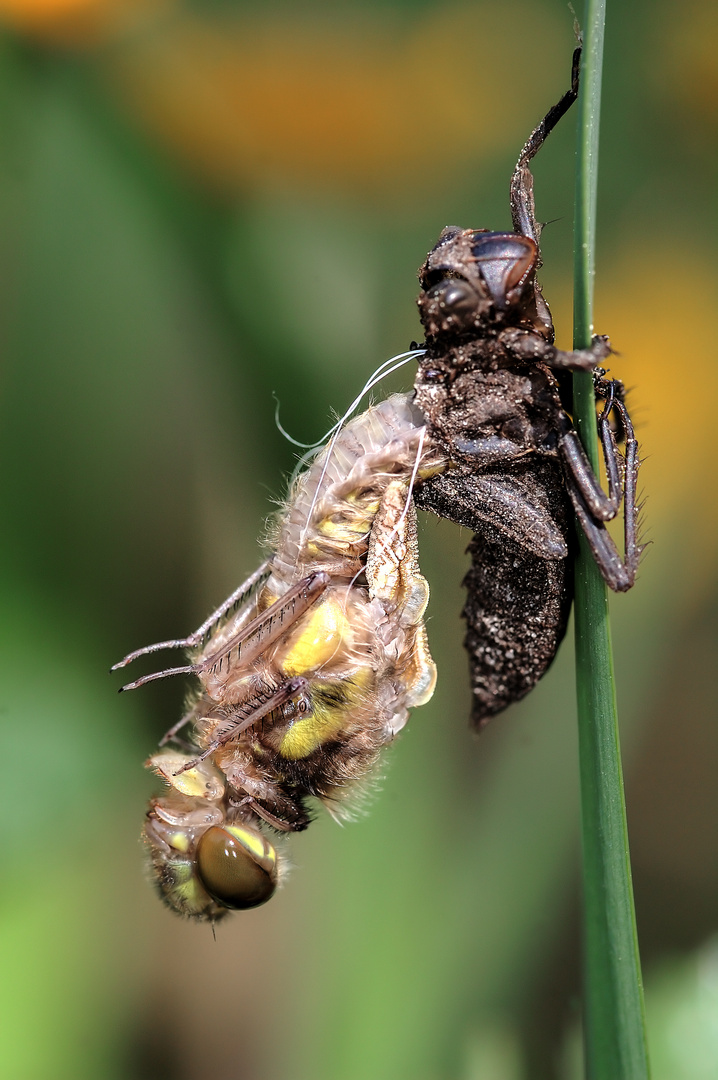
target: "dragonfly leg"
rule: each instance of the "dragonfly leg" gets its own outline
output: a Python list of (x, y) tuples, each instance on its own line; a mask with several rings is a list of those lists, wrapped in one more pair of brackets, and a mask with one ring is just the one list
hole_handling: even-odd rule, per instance
[(279, 831), (286, 832), (296, 831), (297, 826), (284, 821), (264, 808), (253, 796), (247, 795), (236, 805), (241, 806), (247, 806), (258, 816), (273, 827)]
[(222, 664), (226, 660), (225, 676), (228, 671), (232, 653), (236, 653), (235, 659), (247, 664), (257, 657), (266, 647), (281, 636), (321, 595), (328, 586), (330, 578), (326, 573), (318, 572), (307, 576), (290, 589), (264, 612), (232, 635), (219, 649), (207, 656), (203, 656), (197, 663), (163, 670), (145, 675), (121, 687), (119, 692), (136, 689), (150, 682), (179, 674), (193, 674), (205, 677), (207, 682), (212, 675), (222, 683)]
[(246, 730), (277, 709), (303, 694), (308, 685), (308, 680), (299, 676), (286, 681), (278, 687), (272, 687), (258, 692), (241, 707), (241, 712), (238, 718), (227, 721), (227, 725), (218, 738), (212, 740), (202, 753), (196, 758), (184, 764), (174, 775), (178, 775), (193, 768), (226, 743), (236, 738)]
[(289, 589), (262, 613), (224, 640), (210, 652), (202, 655), (195, 667), (196, 672), (202, 675), (207, 685), (213, 676), (221, 682), (228, 674), (232, 660), (248, 665), (270, 645), (283, 636), (288, 630), (322, 595), (331, 581), (330, 575), (322, 571), (316, 571), (306, 576)]
[(565, 429), (560, 438), (560, 449), (563, 462), (569, 476), (585, 503), (592, 516), (599, 521), (612, 520), (618, 512), (624, 495), (621, 481), (622, 463), (616, 443), (616, 438), (609, 422), (609, 414), (617, 402), (614, 382), (606, 383), (608, 390), (605, 404), (598, 421), (598, 428), (601, 441), (608, 482), (608, 495), (604, 492), (595, 474), (577, 433), (566, 416), (562, 417)]
[[(567, 487), (575, 512), (597, 564), (607, 584), (615, 591), (627, 591), (634, 583), (642, 548), (638, 541), (637, 475), (640, 464), (638, 445), (631, 420), (623, 398), (623, 385), (614, 380), (605, 380), (599, 376), (596, 380), (596, 392), (606, 403), (598, 422), (609, 487), (608, 496), (603, 492), (577, 437), (569, 443), (564, 435), (561, 440), (562, 457), (567, 471)], [(605, 526), (605, 521), (615, 517), (622, 500), (624, 505), (624, 555), (622, 559)], [(618, 413), (625, 438), (625, 457), (618, 451), (615, 435), (609, 423), (610, 412), (614, 409)]]
[(112, 667), (111, 672), (123, 668), (139, 657), (167, 649), (196, 647), (201, 643), (212, 628), (233, 608), (238, 608), (270, 574), (270, 564), (268, 559), (222, 603), (193, 633), (182, 639), (173, 639), (157, 643), (141, 648), (130, 653)]
[(169, 729), (165, 733), (158, 744), (161, 747), (172, 741), (176, 743), (181, 743), (185, 748), (189, 746), (192, 753), (197, 747), (191, 746), (183, 739), (178, 739), (178, 732), (188, 724), (201, 718), (199, 710), (206, 699), (200, 699), (189, 711), (185, 713), (181, 719)]

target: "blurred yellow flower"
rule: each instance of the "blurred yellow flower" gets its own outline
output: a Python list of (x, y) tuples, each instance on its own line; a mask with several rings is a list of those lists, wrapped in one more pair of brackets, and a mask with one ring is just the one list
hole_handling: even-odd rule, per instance
[(718, 121), (718, 64), (716, 60), (716, 43), (718, 39), (718, 7), (713, 0), (691, 0), (688, 4), (666, 9), (667, 19), (661, 20), (654, 30), (656, 54), (660, 61), (651, 67), (653, 80), (671, 112), (679, 113), (682, 125), (688, 126), (705, 147), (706, 124), (713, 125)]
[(21, 24), (25, 23), (29, 25), (80, 11), (105, 6), (105, 0), (0, 0), (0, 13)]
[(139, 17), (144, 18), (162, 4), (164, 0), (0, 0), (0, 19), (19, 31), (55, 45), (85, 48), (95, 46), (125, 30), (129, 24)]
[[(622, 379), (628, 390), (628, 400), (641, 450), (642, 463), (638, 492), (647, 498), (645, 516), (646, 538), (662, 546), (673, 544), (680, 531), (686, 577), (699, 589), (714, 575), (718, 550), (718, 484), (715, 465), (715, 410), (718, 399), (718, 351), (707, 329), (718, 321), (718, 277), (702, 253), (686, 251), (668, 283), (659, 276), (666, 257), (661, 249), (647, 250), (644, 238), (635, 237), (610, 261), (599, 261), (596, 290), (596, 332), (608, 333), (616, 353), (607, 363), (611, 374)], [(565, 348), (571, 341), (564, 331), (571, 326), (570, 303), (571, 289), (563, 289), (551, 307), (561, 332), (558, 342)]]
[(718, 397), (718, 351), (705, 329), (718, 321), (718, 284), (714, 268), (697, 252), (685, 253), (683, 267), (668, 282), (669, 302), (661, 294), (653, 271), (647, 277), (646, 268), (660, 267), (665, 259), (664, 251), (641, 251), (640, 259), (625, 257), (597, 288), (597, 321), (610, 333), (613, 346), (619, 353), (612, 365), (628, 387), (646, 458), (642, 478), (657, 511), (672, 512), (690, 500), (701, 506), (701, 523), (717, 540), (718, 510), (715, 476), (715, 408)]
[[(282, 19), (262, 14), (221, 23), (184, 14), (115, 59), (113, 74), (122, 94), (146, 126), (202, 179), (224, 192), (268, 186), (336, 187), (363, 195), (391, 191), (410, 199), (415, 191), (435, 190), (442, 177), (515, 142), (516, 117), (527, 109), (511, 76), (516, 57), (509, 27), (488, 8), (458, 4), (432, 9), (409, 25), (366, 13), (352, 23), (283, 13)], [(523, 19), (535, 48), (519, 60), (533, 75), (537, 99), (550, 99), (563, 68), (556, 44), (559, 36), (543, 13), (518, 5), (511, 19)]]

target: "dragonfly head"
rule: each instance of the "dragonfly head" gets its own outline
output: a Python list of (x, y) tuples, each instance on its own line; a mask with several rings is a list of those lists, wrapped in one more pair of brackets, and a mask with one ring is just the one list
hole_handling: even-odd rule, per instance
[(428, 339), (441, 335), (466, 336), (484, 332), (491, 324), (512, 325), (522, 321), (524, 309), (534, 301), (534, 280), (538, 257), (538, 248), (532, 239), (513, 233), (499, 233), (482, 230), (462, 230), (456, 227), (446, 227), (418, 273), (422, 290), (418, 299), (420, 314)]
[(273, 896), (279, 877), (278, 855), (274, 847), (258, 828), (243, 819), (229, 820), (220, 771), (205, 762), (183, 773), (176, 772), (179, 763), (188, 760), (175, 753), (157, 754), (149, 763), (170, 785), (169, 793), (151, 801), (144, 829), (157, 885), (164, 901), (178, 913), (199, 919), (216, 921), (232, 910), (247, 909), (261, 905)]

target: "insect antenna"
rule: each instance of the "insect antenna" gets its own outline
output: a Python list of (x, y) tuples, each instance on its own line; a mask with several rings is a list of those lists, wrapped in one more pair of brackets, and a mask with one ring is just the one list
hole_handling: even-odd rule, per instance
[(397, 531), (405, 519), (409, 509), (417, 477), (427, 431), (426, 427), (422, 427), (420, 431), (416, 456), (408, 486), (407, 496), (403, 511), (394, 528), (395, 533)]

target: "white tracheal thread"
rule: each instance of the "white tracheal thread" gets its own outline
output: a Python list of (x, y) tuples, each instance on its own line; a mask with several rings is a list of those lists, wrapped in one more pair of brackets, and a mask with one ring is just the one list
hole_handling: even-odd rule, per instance
[[(312, 444), (302, 444), (288, 436), (289, 440), (299, 446), (307, 446), (307, 452), (300, 457), (291, 475), (289, 483), (290, 488), (304, 468), (324, 445), (326, 440), (331, 436), (331, 442), (327, 448), (330, 453), (345, 423), (360, 404), (365, 395), (369, 392), (385, 378), (407, 364), (416, 357), (424, 355), (425, 350), (415, 350), (407, 353), (398, 354), (381, 364), (372, 374), (360, 393), (346, 411), (333, 427), (326, 432), (322, 439)], [(287, 434), (281, 426), (282, 433)]]
[[(426, 350), (416, 350), (405, 354), (400, 354), (386, 361), (376, 369), (360, 393), (342, 417), (318, 442), (311, 444), (303, 444), (298, 442), (286, 433), (282, 427), (278, 424), (280, 431), (293, 443), (298, 446), (307, 447), (307, 451), (298, 460), (289, 480), (290, 490), (299, 475), (324, 446), (325, 440), (332, 436), (328, 451), (332, 448), (345, 423), (356, 409), (365, 395), (385, 378), (407, 364), (414, 358), (424, 354)], [(397, 362), (393, 367), (387, 367), (395, 362), (399, 357), (406, 357)]]
[(424, 445), (427, 430), (426, 427), (422, 427), (419, 434), (417, 451), (408, 487), (407, 496), (402, 513), (392, 531), (394, 536), (397, 534), (407, 515), (412, 498)]
[[(279, 419), (280, 400), (276, 397), (275, 422), (277, 428), (287, 441), (301, 449), (312, 450), (320, 448), (335, 431), (343, 425), (367, 393), (384, 378), (406, 364), (415, 357), (423, 355), (426, 350), (420, 349), (398, 354), (382, 363), (372, 374), (357, 397), (341, 419), (334, 425), (317, 441), (310, 443), (305, 443), (297, 440), (286, 431)], [(397, 360), (396, 367), (391, 367)]]
[[(308, 530), (334, 447), (344, 425), (348, 419), (360, 404), (362, 399), (379, 381), (403, 366), (415, 357), (424, 354), (426, 350), (415, 350), (406, 354), (400, 354), (383, 363), (374, 373), (365, 385), (362, 391), (354, 400), (343, 416), (331, 430), (331, 438), (327, 446), (326, 455), (322, 469), (300, 538), (300, 548), (304, 543)], [(398, 361), (393, 367), (389, 367), (394, 361)], [(378, 374), (383, 368), (387, 369), (380, 375)], [(401, 361), (398, 357), (404, 357)]]
[(275, 412), (275, 422), (282, 435), (291, 443), (297, 447), (304, 448), (307, 452), (299, 458), (289, 480), (290, 489), (299, 475), (330, 437), (335, 437), (366, 395), (382, 380), (408, 363), (413, 359), (424, 354), (426, 350), (415, 350), (405, 353), (400, 353), (382, 363), (372, 374), (365, 384), (362, 390), (336, 424), (326, 432), (322, 438), (312, 444), (306, 444), (294, 439), (284, 428), (279, 420), (279, 412), (280, 404), (278, 400)]

